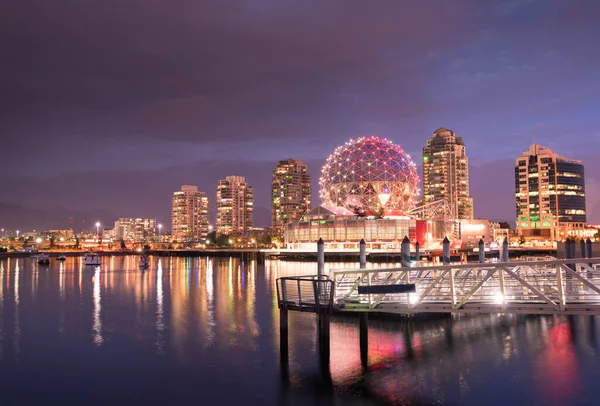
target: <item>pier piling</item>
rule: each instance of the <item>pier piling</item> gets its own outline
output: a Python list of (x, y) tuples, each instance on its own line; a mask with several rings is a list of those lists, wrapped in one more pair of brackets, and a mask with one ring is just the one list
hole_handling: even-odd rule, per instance
[(324, 268), (325, 268), (324, 264), (325, 260), (324, 249), (324, 242), (322, 238), (321, 237), (317, 243), (317, 253), (318, 271), (318, 275), (320, 276), (325, 274)]
[(485, 248), (484, 241), (481, 239), (480, 238), (478, 245), (479, 253), (478, 251), (479, 259), (479, 263), (484, 263), (485, 261)]
[(359, 320), (360, 349), (361, 363), (364, 370), (368, 364), (368, 313), (364, 312), (360, 313)]
[(410, 242), (409, 237), (405, 236), (401, 244), (401, 248), (402, 266), (405, 267), (410, 267)]
[(443, 241), (443, 264), (445, 265), (449, 265), (450, 263), (450, 242), (449, 240), (446, 236)]
[(509, 262), (509, 245), (508, 238), (504, 238), (502, 246), (502, 255), (501, 262)]
[(362, 269), (366, 268), (366, 243), (364, 239), (361, 239), (360, 243), (359, 244), (360, 251), (359, 255), (360, 269)]

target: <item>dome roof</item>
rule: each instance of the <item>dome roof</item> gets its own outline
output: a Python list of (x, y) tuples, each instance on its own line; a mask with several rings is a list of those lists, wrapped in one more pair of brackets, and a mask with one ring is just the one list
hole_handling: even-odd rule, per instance
[(417, 173), (416, 166), (400, 146), (394, 144), (390, 141), (375, 136), (371, 136), (349, 141), (335, 150), (333, 154), (329, 156), (322, 170), (320, 181), (320, 194), (324, 205), (345, 207), (350, 210), (360, 209), (370, 213), (375, 213), (381, 211), (406, 213), (414, 207), (417, 194), (419, 179)]

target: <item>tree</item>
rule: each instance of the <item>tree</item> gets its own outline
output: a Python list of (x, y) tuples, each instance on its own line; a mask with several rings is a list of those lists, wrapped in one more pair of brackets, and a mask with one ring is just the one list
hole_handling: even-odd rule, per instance
[(53, 249), (55, 245), (56, 236), (53, 234), (52, 233), (49, 237), (50, 249)]
[(366, 217), (367, 215), (363, 208), (359, 207), (360, 206), (355, 206), (353, 209), (354, 213), (357, 217), (362, 218)]
[(261, 246), (271, 247), (272, 242), (272, 238), (270, 234), (266, 233), (263, 234), (259, 236), (258, 236), (256, 240), (258, 245)]
[(522, 235), (520, 235), (518, 243), (522, 246), (523, 245), (526, 243), (526, 240), (524, 236)]
[(379, 209), (374, 213), (374, 217), (377, 219), (383, 219), (384, 217), (384, 211), (383, 207), (379, 207)]
[(76, 235), (75, 238), (75, 249), (79, 249), (80, 247), (80, 242), (78, 237)]
[(207, 234), (207, 238), (206, 238), (208, 241), (207, 245), (216, 244), (217, 237), (217, 233), (216, 231), (212, 231)]
[(126, 244), (124, 240), (122, 238), (120, 241), (120, 246), (121, 250), (126, 250), (127, 246), (126, 248)]

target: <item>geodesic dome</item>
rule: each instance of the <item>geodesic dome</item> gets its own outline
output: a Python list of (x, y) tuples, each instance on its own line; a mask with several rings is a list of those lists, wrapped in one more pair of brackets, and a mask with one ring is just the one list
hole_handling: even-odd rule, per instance
[(329, 156), (322, 170), (320, 180), (320, 196), (324, 205), (340, 206), (352, 210), (358, 209), (369, 214), (378, 213), (383, 208), (384, 213), (395, 212), (399, 214), (407, 214), (415, 205), (415, 199), (419, 192), (418, 187), (419, 178), (417, 174), (416, 166), (399, 145), (395, 145), (390, 141), (374, 136), (351, 140), (336, 149), (333, 154)]

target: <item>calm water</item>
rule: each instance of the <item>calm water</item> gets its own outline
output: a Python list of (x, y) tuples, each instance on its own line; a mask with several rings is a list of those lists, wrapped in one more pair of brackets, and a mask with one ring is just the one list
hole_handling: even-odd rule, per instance
[(63, 264), (53, 261), (49, 267), (39, 266), (29, 259), (0, 260), (0, 405), (64, 405), (177, 404), (344, 405), (426, 404), (506, 405), (511, 404), (558, 405), (599, 404), (600, 394), (600, 370), (597, 339), (599, 324), (594, 318), (521, 317), (490, 315), (414, 323), (397, 320), (370, 320), (368, 361), (361, 364), (358, 321), (350, 317), (334, 318), (331, 328), (331, 354), (329, 365), (319, 361), (314, 314), (290, 314), (289, 364), (280, 364), (279, 317), (274, 289), (277, 276), (314, 273), (315, 265), (269, 261), (263, 266), (247, 260), (202, 258), (152, 258), (151, 270), (139, 272), (136, 256), (104, 258), (100, 268), (82, 268), (79, 258), (70, 258)]

